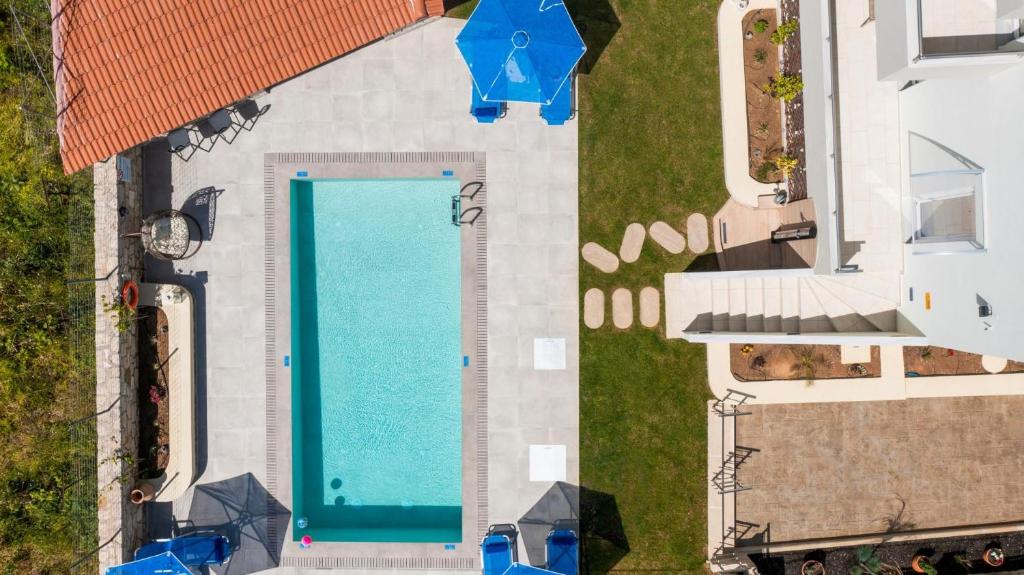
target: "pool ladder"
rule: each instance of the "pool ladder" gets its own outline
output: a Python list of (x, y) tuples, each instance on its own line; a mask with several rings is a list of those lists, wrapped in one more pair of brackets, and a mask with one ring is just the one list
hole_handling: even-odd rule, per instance
[(472, 206), (462, 210), (462, 195), (453, 195), (451, 199), (451, 223), (456, 227), (466, 224), (473, 225), (483, 212), (483, 208), (478, 206)]

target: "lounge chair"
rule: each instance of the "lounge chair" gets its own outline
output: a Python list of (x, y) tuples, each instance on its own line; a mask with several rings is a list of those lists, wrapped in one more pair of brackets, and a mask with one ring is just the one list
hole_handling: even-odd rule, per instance
[(572, 80), (570, 77), (556, 95), (550, 104), (542, 104), (540, 108), (540, 115), (544, 118), (548, 125), (562, 125), (572, 117)]
[(226, 537), (218, 534), (207, 534), (203, 535), (194, 535), (158, 540), (145, 544), (136, 551), (134, 557), (136, 561), (168, 553), (172, 554), (183, 564), (187, 566), (218, 565), (225, 563), (230, 559), (231, 553), (230, 543)]
[(471, 114), (476, 118), (479, 123), (494, 123), (495, 120), (503, 116), (505, 112), (505, 102), (490, 102), (484, 100), (475, 87), (471, 88), (472, 96)]
[(193, 575), (193, 572), (170, 552), (160, 554), (119, 565), (108, 567), (104, 575), (151, 575), (157, 573), (164, 575)]
[(546, 555), (547, 569), (562, 575), (578, 575), (578, 538), (575, 532), (571, 530), (554, 530), (549, 533), (546, 542)]
[(487, 535), (482, 541), (481, 545), (482, 571), (483, 575), (502, 575), (513, 565), (513, 554), (512, 543), (508, 535), (498, 534)]

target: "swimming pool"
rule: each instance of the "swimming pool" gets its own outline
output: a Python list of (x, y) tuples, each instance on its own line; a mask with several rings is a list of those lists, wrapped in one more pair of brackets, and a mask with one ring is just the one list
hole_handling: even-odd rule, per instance
[(459, 228), (451, 224), (451, 198), (460, 192), (457, 179), (409, 179), (405, 180), (292, 180), (290, 193), (291, 239), (291, 316), (293, 531), (295, 541), (308, 534), (318, 541), (460, 542), (462, 538), (461, 449), (461, 245)]

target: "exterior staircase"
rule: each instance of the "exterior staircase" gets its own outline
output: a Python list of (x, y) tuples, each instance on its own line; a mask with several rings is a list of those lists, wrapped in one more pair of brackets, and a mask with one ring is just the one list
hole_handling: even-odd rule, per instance
[(866, 273), (835, 275), (776, 275), (724, 276), (720, 274), (678, 274), (665, 275), (666, 327), (668, 337), (699, 340), (700, 336), (714, 333), (798, 335), (807, 334), (891, 334), (897, 332), (897, 308), (899, 304), (899, 275), (884, 273)]

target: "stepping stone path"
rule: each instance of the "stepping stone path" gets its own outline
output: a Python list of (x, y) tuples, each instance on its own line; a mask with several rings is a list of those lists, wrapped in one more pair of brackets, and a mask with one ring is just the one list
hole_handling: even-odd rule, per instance
[(613, 324), (620, 329), (627, 329), (633, 325), (633, 309), (631, 293), (628, 289), (622, 288), (617, 288), (612, 295), (612, 314)]
[(1008, 362), (1005, 358), (1001, 358), (993, 356), (983, 355), (981, 361), (983, 368), (990, 373), (998, 373), (1003, 371), (1006, 367)]
[(617, 256), (602, 246), (593, 242), (589, 242), (582, 247), (582, 255), (583, 259), (604, 273), (613, 273), (619, 268), (619, 260)]
[(660, 295), (657, 289), (649, 286), (642, 289), (639, 295), (639, 309), (640, 323), (646, 327), (654, 327), (658, 325), (660, 317)]
[(627, 263), (635, 262), (638, 259), (641, 252), (646, 233), (644, 226), (638, 223), (631, 223), (626, 228), (620, 248), (619, 254), (622, 260)]
[(650, 226), (650, 234), (651, 238), (669, 253), (676, 254), (683, 252), (686, 246), (686, 241), (685, 237), (665, 222), (657, 221)]
[(687, 219), (687, 235), (689, 242), (691, 251), (698, 254), (705, 252), (710, 247), (707, 218), (703, 214), (697, 213), (693, 213)]
[(593, 329), (599, 328), (604, 324), (605, 310), (605, 299), (604, 292), (596, 288), (591, 288), (584, 294), (584, 323), (588, 328)]

